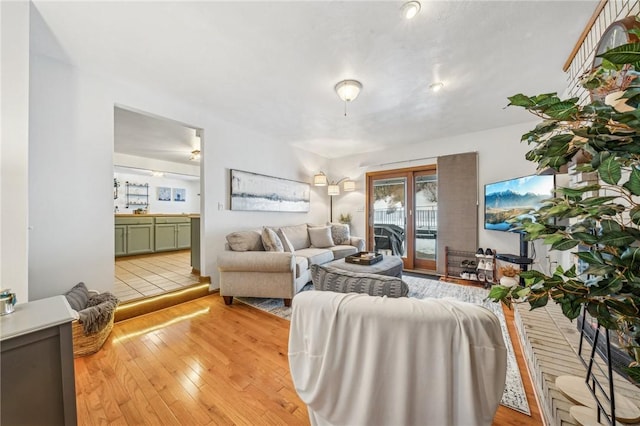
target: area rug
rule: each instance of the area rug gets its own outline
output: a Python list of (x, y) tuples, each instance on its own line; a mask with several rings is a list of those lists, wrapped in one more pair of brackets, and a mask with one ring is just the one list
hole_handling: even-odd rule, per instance
[[(487, 300), (488, 290), (474, 287), (451, 284), (445, 282), (405, 275), (403, 279), (409, 286), (409, 297), (422, 299), (427, 297), (440, 298), (451, 298), (483, 306), (493, 312), (500, 321), (507, 351), (507, 365), (506, 386), (502, 397), (501, 404), (507, 407), (529, 415), (530, 411), (521, 377), (507, 328), (501, 305)], [(242, 302), (285, 319), (290, 319), (292, 309), (283, 305), (282, 299), (247, 298), (237, 297), (236, 299)], [(314, 290), (312, 284), (307, 284), (302, 291)]]

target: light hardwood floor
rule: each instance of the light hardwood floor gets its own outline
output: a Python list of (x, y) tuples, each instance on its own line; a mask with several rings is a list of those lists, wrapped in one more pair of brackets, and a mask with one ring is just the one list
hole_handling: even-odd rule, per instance
[[(306, 407), (295, 393), (288, 368), (287, 351), (289, 321), (236, 302), (228, 308), (217, 293), (163, 310), (117, 323), (105, 345), (97, 354), (75, 360), (78, 425), (120, 424), (125, 425), (149, 424), (153, 425), (266, 424), (309, 425)], [(541, 425), (525, 366), (521, 366), (530, 404), (535, 414), (531, 417), (500, 406), (493, 425)], [(517, 339), (512, 340), (520, 353)]]

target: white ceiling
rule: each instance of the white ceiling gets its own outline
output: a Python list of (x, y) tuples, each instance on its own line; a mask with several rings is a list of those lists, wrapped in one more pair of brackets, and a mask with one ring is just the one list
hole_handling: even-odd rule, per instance
[[(524, 111), (514, 108), (504, 109), (509, 95), (564, 91), (567, 79), (561, 68), (598, 1), (422, 1), (422, 12), (412, 20), (404, 20), (399, 12), (403, 1), (191, 2), (56, 2), (35, 0), (35, 5), (59, 46), (54, 46), (45, 34), (34, 31), (32, 45), (37, 52), (64, 59), (82, 68), (96, 69), (119, 80), (128, 80), (207, 108), (218, 117), (330, 158), (382, 149), (535, 120)], [(338, 81), (349, 78), (360, 80), (364, 87), (359, 97), (348, 105), (348, 116), (333, 89)], [(446, 85), (439, 93), (429, 92), (428, 85), (441, 79)], [(175, 151), (189, 149), (183, 139)]]

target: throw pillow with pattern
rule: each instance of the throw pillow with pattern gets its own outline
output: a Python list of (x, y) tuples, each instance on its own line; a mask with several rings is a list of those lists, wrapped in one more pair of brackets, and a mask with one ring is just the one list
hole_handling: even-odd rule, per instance
[(335, 245), (342, 245), (346, 244), (346, 245), (350, 244), (350, 229), (348, 224), (336, 223), (330, 223), (331, 229), (331, 235)]

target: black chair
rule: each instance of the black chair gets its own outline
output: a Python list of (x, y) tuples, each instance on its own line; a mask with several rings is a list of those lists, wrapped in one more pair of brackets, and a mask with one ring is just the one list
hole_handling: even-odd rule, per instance
[(375, 249), (378, 250), (384, 249), (385, 250), (391, 250), (392, 254), (400, 256), (404, 254), (404, 246), (405, 234), (403, 229), (397, 225), (389, 224), (376, 224), (374, 227), (374, 231)]

